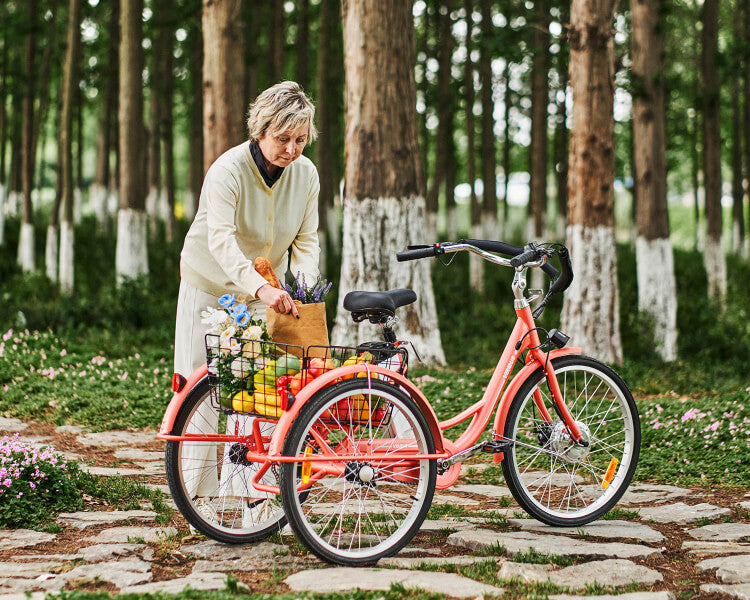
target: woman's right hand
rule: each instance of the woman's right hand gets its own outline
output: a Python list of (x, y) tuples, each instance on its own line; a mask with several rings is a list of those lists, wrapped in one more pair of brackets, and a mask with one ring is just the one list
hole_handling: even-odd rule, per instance
[(299, 318), (298, 310), (289, 293), (282, 289), (275, 288), (269, 284), (265, 284), (259, 288), (256, 295), (258, 299), (278, 313), (282, 314), (286, 314), (290, 313), (297, 318)]

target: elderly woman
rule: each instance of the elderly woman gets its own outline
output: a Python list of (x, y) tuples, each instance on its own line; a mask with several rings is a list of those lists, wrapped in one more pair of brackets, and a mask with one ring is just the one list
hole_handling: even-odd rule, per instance
[[(287, 81), (277, 84), (262, 92), (250, 106), (247, 122), (250, 140), (228, 150), (215, 161), (206, 174), (200, 197), (199, 209), (186, 237), (181, 255), (181, 279), (177, 308), (175, 343), (175, 372), (187, 376), (206, 362), (204, 337), (209, 325), (201, 323), (201, 312), (209, 306), (217, 307), (218, 297), (229, 292), (246, 298), (249, 311), (270, 307), (277, 312), (297, 314), (297, 309), (288, 293), (272, 286), (254, 269), (254, 259), (259, 256), (267, 257), (279, 277), (283, 277), (289, 259), (292, 273), (302, 272), (308, 281), (314, 281), (318, 275), (319, 246), (317, 237), (319, 180), (315, 165), (301, 154), (307, 143), (315, 138), (314, 106), (297, 83)], [(248, 482), (257, 467), (232, 458), (230, 448), (218, 449), (215, 443), (183, 443), (181, 460), (188, 461), (181, 470), (186, 474), (185, 488), (192, 500), (192, 510), (200, 530), (201, 520), (211, 528), (222, 526), (262, 534), (282, 517), (278, 504), (250, 487)], [(205, 403), (196, 416), (204, 428), (225, 427), (242, 435), (250, 434), (253, 418), (231, 415), (223, 426), (218, 412)], [(234, 514), (227, 516), (228, 498), (234, 498)], [(262, 425), (263, 433), (270, 434), (268, 423)], [(265, 310), (259, 310), (255, 316), (265, 318)]]

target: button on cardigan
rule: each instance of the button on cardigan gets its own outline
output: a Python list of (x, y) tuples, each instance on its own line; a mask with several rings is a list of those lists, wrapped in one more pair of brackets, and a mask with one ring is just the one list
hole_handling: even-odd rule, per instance
[(253, 260), (260, 255), (268, 258), (282, 282), (286, 269), (289, 254), (291, 274), (303, 273), (307, 281), (313, 281), (319, 276), (318, 211), (319, 180), (316, 168), (308, 158), (301, 156), (285, 169), (280, 178), (270, 187), (265, 183), (251, 154), (249, 143), (245, 142), (221, 155), (208, 170), (201, 191), (198, 211), (186, 237), (181, 255), (181, 277), (196, 288), (215, 296), (231, 293), (255, 296), (259, 288), (267, 282), (253, 267)]

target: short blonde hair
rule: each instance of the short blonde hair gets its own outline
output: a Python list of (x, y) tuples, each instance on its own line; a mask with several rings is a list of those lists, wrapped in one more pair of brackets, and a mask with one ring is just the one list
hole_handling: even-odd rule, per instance
[(262, 138), (269, 130), (276, 131), (287, 131), (308, 125), (308, 141), (313, 141), (317, 136), (317, 131), (313, 123), (315, 107), (297, 82), (290, 81), (283, 81), (261, 92), (250, 105), (248, 111), (247, 125), (251, 142)]

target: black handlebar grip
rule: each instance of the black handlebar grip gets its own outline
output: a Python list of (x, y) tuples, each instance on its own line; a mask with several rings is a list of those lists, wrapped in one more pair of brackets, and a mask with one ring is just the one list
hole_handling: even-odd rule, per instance
[(401, 262), (436, 256), (438, 247), (434, 246), (430, 246), (422, 248), (408, 250), (397, 253), (396, 257), (398, 262)]
[(573, 280), (573, 275), (574, 277), (570, 255), (568, 249), (563, 247), (558, 252), (561, 269), (560, 275), (551, 285), (548, 292), (548, 296), (562, 292), (567, 289)]
[(510, 265), (517, 268), (530, 261), (534, 261), (539, 259), (539, 254), (538, 250), (534, 249), (522, 253), (510, 259)]

